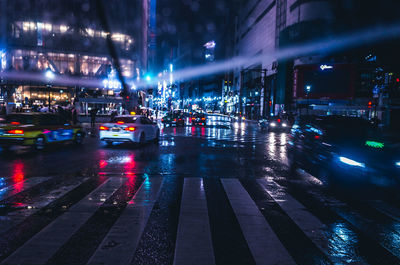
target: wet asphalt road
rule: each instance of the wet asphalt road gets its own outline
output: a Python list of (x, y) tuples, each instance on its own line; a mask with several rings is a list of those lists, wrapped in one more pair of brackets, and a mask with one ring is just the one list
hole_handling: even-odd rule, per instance
[(162, 128), (160, 143), (149, 143), (144, 146), (118, 145), (107, 147), (94, 138), (88, 138), (82, 147), (68, 145), (54, 146), (41, 153), (26, 150), (15, 150), (0, 156), (0, 258), (1, 264), (291, 264), (345, 264), (398, 264), (400, 259), (400, 202), (391, 194), (372, 188), (359, 190), (355, 187), (338, 187), (332, 191), (317, 179), (301, 170), (295, 175), (289, 174), (286, 164), (286, 132), (262, 132), (254, 122), (231, 123), (217, 120), (204, 127)]

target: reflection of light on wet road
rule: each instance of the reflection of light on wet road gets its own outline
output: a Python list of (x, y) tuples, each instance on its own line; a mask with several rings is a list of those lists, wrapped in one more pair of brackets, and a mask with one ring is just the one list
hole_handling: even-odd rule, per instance
[(356, 261), (355, 257), (359, 258), (357, 251), (357, 245), (359, 244), (357, 236), (351, 229), (347, 228), (344, 223), (334, 223), (331, 228), (329, 232), (331, 236), (328, 236), (329, 245), (330, 251), (329, 249), (330, 254), (338, 260), (345, 263), (363, 263), (363, 261), (358, 259)]
[(15, 162), (13, 165), (13, 172), (12, 179), (15, 184), (15, 192), (17, 193), (21, 191), (25, 182), (23, 182), (25, 174), (24, 173), (24, 164), (21, 162)]
[(268, 147), (269, 153), (272, 158), (274, 158), (275, 154), (275, 144), (276, 146), (275, 138), (275, 134), (276, 133), (272, 132), (269, 134), (268, 141)]
[(175, 142), (173, 140), (171, 141), (165, 140), (160, 142), (160, 146), (166, 147), (171, 146), (175, 146)]
[(287, 159), (286, 152), (287, 136), (287, 134), (285, 133), (281, 133), (280, 140), (280, 157), (284, 163)]
[(108, 164), (106, 160), (101, 160), (100, 159), (99, 164), (100, 169), (104, 169), (107, 165)]
[(112, 157), (107, 160), (106, 159), (106, 163), (111, 164), (125, 164), (132, 163), (133, 161), (133, 156), (131, 155), (127, 156), (120, 156)]

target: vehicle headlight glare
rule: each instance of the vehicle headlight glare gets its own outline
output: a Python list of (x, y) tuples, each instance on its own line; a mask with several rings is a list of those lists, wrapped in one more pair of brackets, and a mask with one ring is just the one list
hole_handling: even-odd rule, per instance
[(339, 160), (343, 163), (348, 165), (360, 167), (364, 168), (366, 164), (358, 162), (354, 160), (344, 157), (340, 156), (342, 157), (339, 157)]
[(282, 124), (283, 127), (287, 127), (287, 124), (285, 123)]
[(398, 161), (395, 163), (397, 167), (400, 167), (400, 161)]
[(275, 127), (277, 125), (274, 123), (269, 124), (273, 127)]

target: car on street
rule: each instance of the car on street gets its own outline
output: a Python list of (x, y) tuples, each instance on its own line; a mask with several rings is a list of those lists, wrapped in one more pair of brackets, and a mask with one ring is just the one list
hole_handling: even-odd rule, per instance
[(201, 113), (196, 113), (196, 114), (192, 116), (191, 121), (192, 125), (195, 126), (205, 126), (206, 124), (206, 115)]
[(135, 115), (121, 115), (114, 118), (112, 122), (102, 124), (99, 128), (99, 134), (100, 140), (106, 142), (109, 146), (115, 142), (138, 143), (143, 144), (149, 141), (158, 141), (160, 136), (160, 130), (158, 125), (145, 116)]
[(354, 182), (364, 184), (374, 184), (380, 186), (388, 186), (400, 184), (400, 143), (389, 139), (385, 137), (367, 120), (361, 118), (340, 116), (306, 116), (298, 119), (293, 126), (288, 141), (288, 157), (290, 169), (295, 169), (298, 167), (305, 169), (317, 177), (322, 181), (329, 184), (341, 181)]
[(7, 149), (13, 146), (30, 146), (37, 150), (43, 150), (47, 145), (65, 142), (73, 142), (77, 144), (82, 144), (85, 134), (83, 128), (79, 125), (73, 125), (60, 115), (43, 113), (19, 113), (7, 115), (4, 119), (0, 121), (0, 145), (3, 149)]
[(267, 129), (270, 131), (289, 131), (290, 129), (290, 124), (288, 120), (284, 118), (278, 117), (271, 117), (268, 121), (266, 125)]
[(177, 126), (181, 126), (182, 128), (185, 124), (185, 119), (183, 115), (177, 114), (168, 114), (162, 118), (161, 121), (164, 125)]

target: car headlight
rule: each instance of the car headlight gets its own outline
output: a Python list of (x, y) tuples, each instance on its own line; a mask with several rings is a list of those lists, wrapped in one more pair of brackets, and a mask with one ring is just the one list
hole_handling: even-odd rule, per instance
[(344, 157), (340, 156), (342, 157), (339, 157), (339, 160), (343, 163), (348, 165), (360, 167), (364, 168), (366, 164), (358, 162), (354, 160)]
[(397, 167), (400, 167), (400, 161), (398, 161), (395, 163)]
[(272, 122), (274, 123), (270, 123), (270, 126), (275, 127), (276, 125), (276, 123)]
[(283, 122), (282, 127), (287, 127), (287, 125), (288, 124), (284, 123)]

